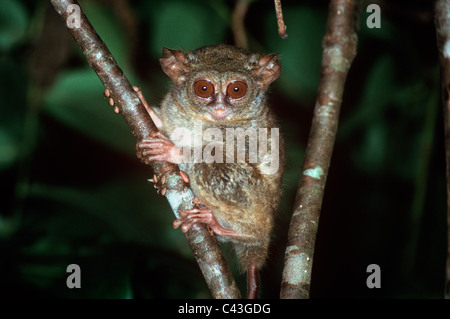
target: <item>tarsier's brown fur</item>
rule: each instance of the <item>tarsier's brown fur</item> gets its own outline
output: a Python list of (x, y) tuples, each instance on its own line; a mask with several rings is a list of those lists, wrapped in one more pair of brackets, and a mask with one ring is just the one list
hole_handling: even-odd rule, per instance
[[(279, 76), (281, 68), (277, 60), (278, 56), (253, 54), (234, 46), (218, 45), (201, 48), (191, 52), (186, 52), (164, 49), (161, 64), (164, 71), (173, 80), (173, 86), (162, 102), (161, 107), (150, 111), (160, 131), (169, 139), (177, 128), (183, 127), (193, 134), (196, 125), (201, 124), (203, 133), (209, 128), (219, 129), (225, 139), (227, 128), (241, 128), (245, 130), (249, 128), (267, 128), (268, 132), (267, 137), (268, 153), (272, 152), (270, 129), (279, 127), (268, 104), (266, 91), (271, 83)], [(231, 241), (242, 269), (258, 269), (263, 266), (267, 258), (274, 218), (281, 196), (281, 183), (285, 153), (283, 140), (280, 134), (277, 146), (279, 153), (279, 166), (276, 172), (268, 174), (265, 168), (267, 159), (258, 158), (258, 163), (249, 163), (248, 140), (246, 144), (246, 160), (243, 164), (236, 161), (237, 148), (234, 149), (234, 159), (231, 163), (226, 161), (225, 155), (227, 150), (223, 142), (223, 163), (193, 162), (194, 158), (189, 162), (181, 162), (178, 167), (189, 176), (191, 189), (198, 200), (209, 209), (220, 225), (216, 228), (231, 230), (229, 235), (218, 236), (219, 240)], [(208, 99), (199, 98), (193, 88), (194, 84), (199, 79), (206, 79), (214, 85), (215, 93), (227, 92), (225, 87), (235, 80), (243, 81), (247, 87), (245, 96), (236, 100), (217, 94)], [(184, 143), (171, 140), (164, 150), (164, 155), (160, 155), (161, 144), (148, 140), (138, 144), (138, 156), (145, 161), (154, 160), (173, 161), (174, 148), (177, 153)], [(176, 227), (189, 222), (190, 215), (184, 219), (175, 221)], [(204, 147), (212, 141), (202, 141)], [(164, 138), (157, 140), (164, 143)]]
[[(265, 82), (265, 73), (254, 75), (252, 72), (260, 67), (258, 63), (262, 56), (249, 53), (245, 50), (230, 46), (219, 45), (201, 48), (185, 55), (187, 67), (180, 72), (185, 81), (175, 82), (161, 105), (160, 116), (163, 123), (162, 132), (169, 137), (177, 127), (184, 127), (190, 130), (194, 130), (195, 121), (201, 121), (203, 131), (210, 127), (221, 128), (225, 137), (225, 128), (269, 128), (278, 127), (273, 114), (269, 108), (265, 92), (268, 87)], [(254, 262), (259, 269), (265, 263), (273, 224), (273, 217), (281, 197), (281, 181), (284, 158), (284, 145), (280, 137), (280, 166), (276, 174), (266, 175), (261, 173), (259, 163), (226, 163), (225, 159), (220, 163), (181, 163), (180, 168), (190, 176), (192, 190), (195, 196), (210, 208), (221, 225), (234, 230), (244, 236), (240, 238), (225, 238), (233, 243), (241, 268), (246, 269)], [(247, 80), (249, 96), (239, 104), (234, 106), (229, 116), (223, 121), (213, 121), (208, 115), (207, 106), (199, 102), (192, 90), (192, 81), (203, 76), (213, 77), (216, 82), (225, 82), (227, 78), (243, 77)], [(270, 145), (270, 133), (267, 145)], [(210, 141), (203, 141), (206, 145)]]

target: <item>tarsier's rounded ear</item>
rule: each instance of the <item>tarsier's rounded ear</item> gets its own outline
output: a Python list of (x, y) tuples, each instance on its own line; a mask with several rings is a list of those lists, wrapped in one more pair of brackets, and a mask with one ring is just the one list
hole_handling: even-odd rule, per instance
[(273, 54), (271, 55), (267, 55), (260, 58), (258, 62), (258, 67), (252, 71), (253, 75), (258, 78), (259, 78), (259, 82), (260, 86), (265, 87), (269, 86), (270, 84), (278, 78), (281, 72), (281, 66), (278, 60), (279, 54)]
[(160, 63), (163, 71), (172, 79), (175, 84), (179, 84), (185, 80), (184, 74), (188, 71), (189, 67), (188, 66), (186, 57), (184, 53), (180, 51), (176, 50), (172, 50), (164, 47), (162, 52), (164, 57), (160, 59)]

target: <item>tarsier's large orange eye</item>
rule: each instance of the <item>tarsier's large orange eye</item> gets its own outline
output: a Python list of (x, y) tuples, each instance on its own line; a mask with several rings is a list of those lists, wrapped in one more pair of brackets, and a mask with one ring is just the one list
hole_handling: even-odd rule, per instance
[(227, 88), (227, 96), (231, 98), (232, 99), (239, 99), (245, 96), (245, 95), (247, 91), (247, 85), (245, 82), (241, 81), (234, 81), (230, 83)]
[(214, 87), (212, 83), (206, 80), (199, 80), (194, 83), (194, 90), (195, 94), (201, 98), (207, 98), (211, 97), (214, 93)]

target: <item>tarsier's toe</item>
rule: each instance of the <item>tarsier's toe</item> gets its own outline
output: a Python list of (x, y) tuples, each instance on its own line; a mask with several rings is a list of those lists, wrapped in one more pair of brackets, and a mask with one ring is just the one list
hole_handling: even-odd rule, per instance
[(190, 182), (190, 180), (188, 176), (184, 171), (180, 170), (180, 175), (185, 183), (189, 184)]
[(169, 140), (164, 134), (159, 131), (153, 131), (150, 133), (150, 137), (153, 138), (155, 138), (165, 140)]
[(192, 202), (194, 203), (192, 204), (206, 206), (199, 198), (195, 197), (194, 197)]
[(148, 180), (150, 182), (154, 183), (154, 187), (159, 191), (157, 191), (159, 195), (164, 196), (166, 195), (167, 189), (166, 180), (166, 176), (171, 173), (173, 172), (169, 171), (166, 171), (166, 172), (162, 174), (159, 178), (155, 175), (153, 175), (153, 178)]
[(192, 227), (192, 226), (198, 222), (199, 222), (199, 220), (195, 218), (189, 218), (191, 217), (185, 214), (181, 213), (180, 214), (180, 218), (173, 221), (173, 228), (176, 229), (180, 228), (183, 233), (187, 233)]
[(177, 219), (176, 218), (173, 222), (173, 228), (176, 229), (177, 229), (187, 221), (187, 218), (180, 215), (181, 218)]

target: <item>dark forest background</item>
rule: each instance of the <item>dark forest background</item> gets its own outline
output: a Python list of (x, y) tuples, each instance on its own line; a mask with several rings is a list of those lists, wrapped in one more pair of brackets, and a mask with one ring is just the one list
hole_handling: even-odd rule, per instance
[[(8, 298), (210, 298), (209, 293), (183, 235), (172, 229), (173, 216), (165, 199), (159, 196), (147, 179), (153, 175), (150, 169), (137, 160), (134, 153), (134, 139), (121, 116), (114, 114), (103, 96), (103, 86), (82, 55), (48, 1), (1, 0), (0, 8), (0, 297)], [(358, 52), (347, 81), (336, 143), (325, 193), (314, 260), (311, 291), (311, 298), (442, 298), (444, 293), (446, 249), (446, 208), (443, 121), (440, 103), (440, 78), (431, 0), (412, 1), (373, 1), (365, 3), (361, 17)], [(287, 230), (308, 136), (320, 73), (321, 47), (327, 17), (328, 1), (282, 1), (289, 39), (283, 40), (278, 36), (273, 0), (253, 0), (245, 20), (251, 52), (279, 53), (283, 69), (271, 92), (271, 100), (287, 142), (288, 156), (282, 204), (279, 210), (270, 259), (262, 275), (262, 297), (278, 299)], [(162, 1), (113, 0), (109, 1), (80, 1), (82, 8), (132, 83), (140, 86), (150, 104), (158, 104), (169, 88), (169, 79), (161, 70), (158, 62), (163, 47), (191, 50), (204, 45), (233, 42), (230, 21), (235, 2), (228, 0), (166, 0)], [(371, 2), (381, 5), (381, 29), (368, 29), (366, 8)], [(68, 289), (66, 266), (77, 263), (81, 268), (81, 289)], [(368, 264), (378, 264), (381, 268), (381, 289), (367, 289)], [(232, 253), (224, 246), (224, 251), (241, 288), (245, 294), (246, 274), (239, 274)]]

